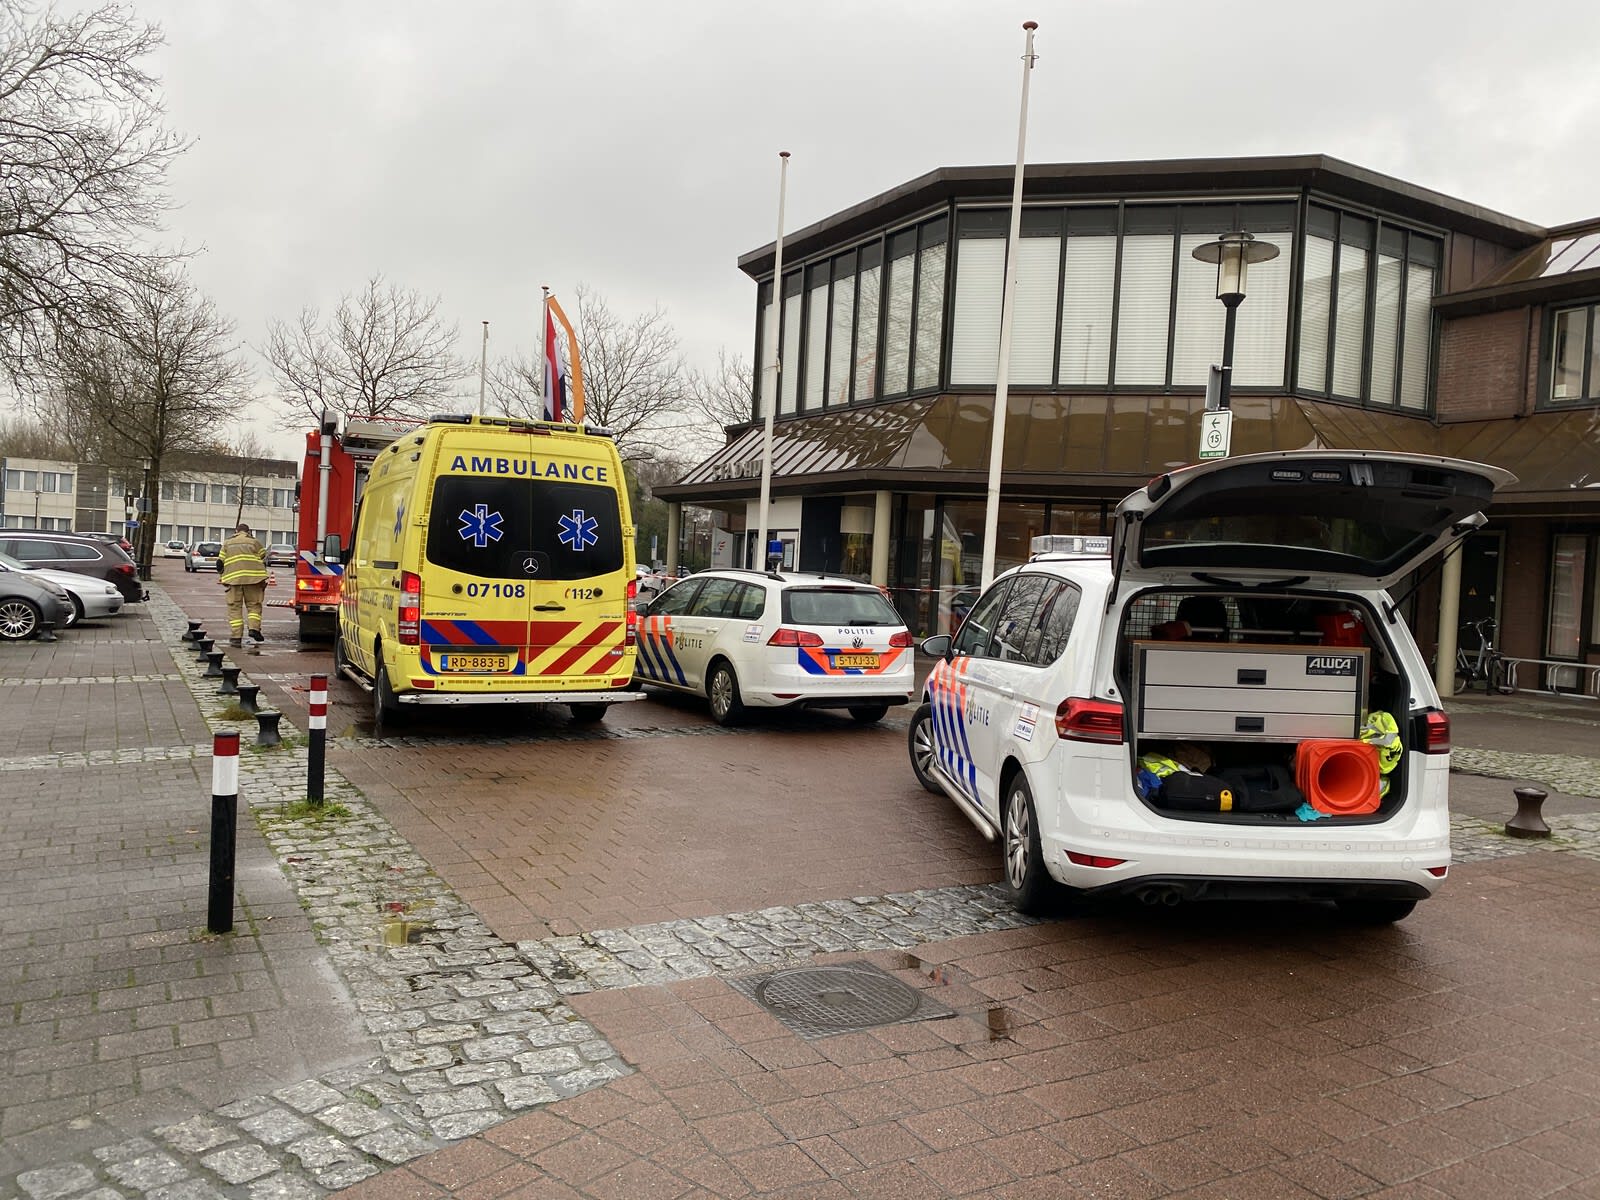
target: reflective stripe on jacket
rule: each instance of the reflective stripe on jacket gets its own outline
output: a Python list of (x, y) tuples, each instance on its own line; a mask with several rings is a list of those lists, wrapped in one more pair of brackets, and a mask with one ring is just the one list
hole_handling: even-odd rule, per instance
[(263, 546), (252, 534), (235, 533), (222, 544), (219, 556), (219, 568), (223, 585), (243, 585), (266, 582), (269, 574), (265, 564)]

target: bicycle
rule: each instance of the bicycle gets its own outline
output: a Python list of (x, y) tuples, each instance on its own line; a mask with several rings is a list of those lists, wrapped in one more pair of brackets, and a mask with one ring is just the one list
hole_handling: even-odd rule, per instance
[(1485, 618), (1462, 627), (1462, 633), (1469, 629), (1477, 633), (1479, 645), (1475, 654), (1469, 654), (1466, 648), (1458, 644), (1454, 678), (1454, 694), (1460, 694), (1468, 690), (1474, 683), (1483, 682), (1486, 693), (1511, 694), (1514, 689), (1507, 685), (1508, 668), (1504, 658), (1494, 643), (1493, 637), (1497, 624), (1493, 619)]

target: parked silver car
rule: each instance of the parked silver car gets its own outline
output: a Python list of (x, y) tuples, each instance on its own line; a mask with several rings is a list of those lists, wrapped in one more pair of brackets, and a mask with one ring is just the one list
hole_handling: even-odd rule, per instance
[(72, 606), (67, 593), (58, 585), (27, 572), (0, 572), (0, 640), (13, 641), (36, 638), (42, 641), (55, 641), (54, 628), (65, 625)]
[(12, 556), (0, 552), (0, 572), (24, 573), (32, 578), (51, 581), (66, 592), (71, 608), (61, 626), (68, 629), (81, 620), (103, 619), (118, 614), (126, 601), (118, 587), (82, 574), (45, 568), (34, 568)]

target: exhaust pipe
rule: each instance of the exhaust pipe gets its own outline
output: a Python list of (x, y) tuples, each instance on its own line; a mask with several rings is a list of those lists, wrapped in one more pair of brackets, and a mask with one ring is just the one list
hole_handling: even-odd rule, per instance
[(1152, 886), (1140, 890), (1136, 895), (1143, 904), (1153, 907), (1159, 905), (1171, 907), (1180, 904), (1182, 897), (1180, 891), (1176, 886)]

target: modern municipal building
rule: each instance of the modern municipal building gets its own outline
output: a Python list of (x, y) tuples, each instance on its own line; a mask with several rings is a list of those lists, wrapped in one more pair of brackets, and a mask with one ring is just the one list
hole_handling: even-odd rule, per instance
[[(1600, 218), (1549, 229), (1325, 156), (1035, 165), (1025, 171), (1003, 460), (997, 570), (1022, 561), (1036, 533), (1105, 533), (1116, 502), (1156, 474), (1197, 460), (1208, 372), (1221, 359), (1224, 323), (1215, 267), (1192, 252), (1240, 230), (1279, 253), (1249, 267), (1232, 356), (1232, 454), (1317, 447), (1392, 450), (1468, 458), (1507, 467), (1520, 481), (1498, 495), (1488, 525), (1450, 566), (1418, 581), (1404, 607), (1425, 648), (1436, 638), (1441, 587), (1459, 591), (1461, 621), (1497, 617), (1505, 651), (1525, 659), (1600, 663)], [(749, 251), (738, 263), (758, 284), (753, 361), (767, 363), (773, 338), (780, 348), (769, 521), (791, 566), (870, 579), (887, 586), (914, 631), (941, 632), (965, 609), (979, 580), (1013, 173), (1010, 167), (941, 168), (784, 237), (783, 279), (773, 280), (774, 246)], [(715, 510), (746, 552), (758, 522), (764, 396), (755, 395), (750, 422), (729, 428), (723, 447), (658, 496)], [(1589, 673), (1529, 668), (1523, 686), (1570, 685)]]

